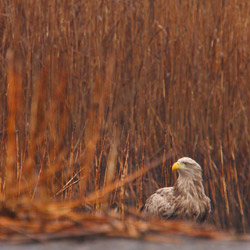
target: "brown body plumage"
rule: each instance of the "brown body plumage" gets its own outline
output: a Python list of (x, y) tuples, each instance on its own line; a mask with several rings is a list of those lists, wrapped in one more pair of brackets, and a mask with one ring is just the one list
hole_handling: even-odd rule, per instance
[(166, 187), (159, 189), (147, 199), (144, 207), (144, 211), (149, 214), (155, 216), (161, 217), (165, 219), (180, 219), (193, 220), (199, 222), (203, 222), (211, 211), (210, 200), (205, 194), (203, 185), (202, 180), (202, 170), (199, 164), (195, 161), (188, 157), (184, 157), (180, 159), (173, 165), (172, 170), (173, 171), (177, 170), (178, 174), (178, 179), (173, 187)]

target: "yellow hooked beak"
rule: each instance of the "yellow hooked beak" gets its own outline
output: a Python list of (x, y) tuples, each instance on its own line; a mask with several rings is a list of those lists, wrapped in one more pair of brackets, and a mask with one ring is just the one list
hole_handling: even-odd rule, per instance
[(172, 171), (175, 171), (181, 169), (186, 169), (186, 167), (182, 164), (179, 162), (175, 162), (177, 163), (174, 163), (172, 167)]

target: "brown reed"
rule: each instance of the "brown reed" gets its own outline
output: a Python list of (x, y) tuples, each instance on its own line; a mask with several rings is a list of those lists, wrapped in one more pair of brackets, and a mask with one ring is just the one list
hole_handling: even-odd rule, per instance
[[(176, 177), (172, 175), (170, 166), (179, 156), (191, 156), (203, 166), (204, 186), (212, 201), (213, 213), (211, 221), (217, 228), (234, 229), (240, 232), (250, 231), (250, 196), (249, 191), (250, 167), (250, 97), (249, 78), (250, 24), (249, 17), (250, 5), (248, 0), (222, 1), (168, 1), (162, 0), (110, 1), (53, 1), (12, 1), (0, 1), (0, 66), (0, 200), (14, 207), (20, 202), (66, 202), (70, 202), (75, 209), (89, 202), (93, 205), (93, 213), (117, 204), (122, 217), (126, 221), (126, 208), (130, 206), (140, 208), (148, 195), (162, 185), (172, 186)], [(147, 167), (155, 159), (157, 163), (150, 171)]]

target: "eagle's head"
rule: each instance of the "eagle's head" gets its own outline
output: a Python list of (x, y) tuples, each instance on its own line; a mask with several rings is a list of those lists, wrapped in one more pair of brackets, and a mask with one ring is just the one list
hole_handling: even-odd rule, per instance
[(192, 159), (188, 157), (182, 157), (184, 158), (180, 158), (176, 163), (174, 163), (172, 167), (172, 171), (177, 171), (178, 175), (181, 177), (188, 177), (192, 179), (202, 179), (202, 169), (200, 165), (195, 161)]

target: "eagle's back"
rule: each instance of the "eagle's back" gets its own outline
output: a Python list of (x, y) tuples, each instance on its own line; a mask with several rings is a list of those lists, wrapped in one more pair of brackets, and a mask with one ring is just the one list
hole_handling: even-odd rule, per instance
[(159, 189), (153, 194), (148, 198), (145, 204), (144, 209), (145, 212), (154, 216), (161, 217), (167, 219), (171, 217), (173, 215), (174, 211), (174, 192), (173, 187), (165, 187), (160, 189)]

